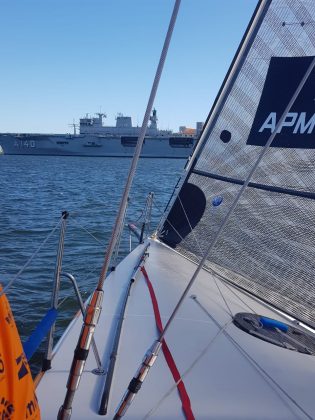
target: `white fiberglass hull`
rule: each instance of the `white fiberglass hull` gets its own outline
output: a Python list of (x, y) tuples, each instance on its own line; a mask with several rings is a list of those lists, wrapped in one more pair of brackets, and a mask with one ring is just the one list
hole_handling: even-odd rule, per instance
[[(79, 135), (74, 136), (70, 135), (26, 134), (27, 135), (4, 134), (0, 134), (0, 144), (5, 155), (42, 155), (65, 156), (125, 157), (132, 157), (135, 149), (134, 145), (124, 143), (121, 137), (117, 136)], [(195, 140), (187, 141), (187, 144), (172, 145), (169, 137), (147, 137), (141, 152), (141, 157), (154, 158), (186, 158), (191, 154)], [(132, 137), (132, 143), (134, 143), (134, 137)]]
[[(216, 279), (206, 271), (201, 271), (198, 279), (185, 301), (166, 336), (166, 340), (178, 369), (183, 378), (195, 418), (219, 419), (290, 419), (315, 417), (314, 383), (315, 371), (314, 357), (279, 347), (245, 333), (233, 324), (231, 313), (254, 311), (259, 314), (289, 323), (288, 319), (252, 297)], [(107, 417), (111, 419), (131, 379), (137, 370), (145, 353), (157, 337), (157, 332), (152, 304), (146, 283), (141, 273), (132, 287), (125, 318), (111, 392)], [(164, 245), (152, 240), (145, 267), (156, 294), (163, 324), (167, 320), (196, 267), (195, 265)], [(148, 416), (158, 419), (184, 418), (178, 393), (162, 352), (159, 356), (126, 415), (126, 419), (139, 419)], [(43, 419), (55, 419), (64, 399), (69, 370), (82, 322), (81, 316), (74, 321), (57, 346), (50, 371), (46, 372), (39, 382), (37, 393)], [(103, 309), (94, 337), (105, 368), (107, 369), (122, 297), (134, 267), (144, 249), (144, 245), (137, 247), (105, 281)], [(72, 414), (72, 419), (99, 419), (98, 411), (105, 378), (92, 373), (96, 365), (92, 350), (90, 352), (79, 388), (75, 395)]]

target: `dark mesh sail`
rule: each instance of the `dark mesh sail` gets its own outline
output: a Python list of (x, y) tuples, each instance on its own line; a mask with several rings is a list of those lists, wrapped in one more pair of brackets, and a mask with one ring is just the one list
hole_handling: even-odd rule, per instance
[[(248, 32), (253, 38), (230, 87), (227, 95), (223, 88), (216, 103), (225, 98), (222, 107), (214, 107), (205, 129), (208, 133), (191, 165), (177, 197), (171, 201), (160, 234), (161, 240), (197, 262), (205, 251), (276, 125), (315, 55), (315, 0), (275, 0), (266, 6), (258, 24), (254, 23)], [(263, 159), (207, 261), (208, 267), (242, 287), (310, 325), (315, 325), (315, 116), (315, 71), (313, 70)]]

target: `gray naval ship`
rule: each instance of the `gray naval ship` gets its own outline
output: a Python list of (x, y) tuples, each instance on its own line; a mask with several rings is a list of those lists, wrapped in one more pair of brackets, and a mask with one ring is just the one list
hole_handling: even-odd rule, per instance
[[(5, 155), (36, 155), (81, 156), (124, 157), (132, 157), (141, 127), (133, 127), (131, 117), (120, 114), (116, 117), (116, 126), (103, 126), (103, 119), (106, 115), (98, 112), (95, 117), (86, 116), (80, 119), (79, 134), (76, 133), (76, 125), (73, 124), (75, 134), (40, 134), (6, 133), (0, 133), (0, 147)], [(152, 113), (140, 157), (157, 158), (187, 158), (191, 153), (202, 127), (202, 123), (196, 123), (196, 129), (189, 129), (180, 126), (179, 132), (175, 133), (169, 130), (158, 130), (157, 125), (157, 113), (155, 108)]]

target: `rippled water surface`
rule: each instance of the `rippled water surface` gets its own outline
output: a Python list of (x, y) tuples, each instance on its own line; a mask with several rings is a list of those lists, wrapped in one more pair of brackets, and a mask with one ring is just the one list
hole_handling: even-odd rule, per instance
[[(118, 158), (51, 157), (21, 156), (0, 156), (0, 282), (5, 285), (19, 270), (56, 225), (63, 210), (67, 210), (70, 214), (67, 224), (63, 265), (63, 271), (71, 273), (76, 277), (82, 294), (86, 298), (97, 282), (106, 246), (111, 232), (131, 160)], [(24, 341), (49, 308), (59, 234), (58, 229), (31, 264), (21, 275), (10, 289), (8, 295), (22, 339)], [(148, 193), (152, 190), (155, 194), (152, 227), (156, 225), (180, 175), (186, 160), (158, 159), (141, 159), (131, 194), (127, 217), (127, 221), (136, 221), (140, 216)], [(62, 285), (56, 337), (58, 338), (78, 308), (71, 287), (64, 278)], [(120, 259), (129, 252), (129, 232), (125, 231), (122, 237)], [(33, 370), (39, 369), (41, 355), (39, 351), (35, 356), (32, 363)]]

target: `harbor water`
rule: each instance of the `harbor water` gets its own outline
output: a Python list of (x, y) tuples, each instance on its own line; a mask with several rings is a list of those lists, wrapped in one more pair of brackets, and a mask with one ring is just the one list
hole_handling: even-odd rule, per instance
[[(58, 223), (62, 211), (66, 210), (71, 214), (67, 222), (62, 270), (75, 276), (84, 299), (88, 297), (97, 282), (107, 244), (111, 233), (131, 161), (129, 158), (107, 158), (24, 156), (8, 156), (2, 155), (0, 160), (0, 284), (5, 285), (14, 277)], [(22, 340), (27, 338), (50, 307), (50, 303), (59, 235), (58, 228), (31, 263), (16, 280), (7, 293)], [(126, 222), (141, 221), (141, 213), (149, 192), (154, 192), (154, 201), (151, 230), (154, 230), (181, 174), (186, 161), (182, 159), (141, 159), (130, 196)], [(55, 338), (58, 339), (79, 308), (69, 281), (63, 277), (61, 286), (59, 311)], [(129, 253), (130, 241), (129, 231), (125, 229), (122, 238), (118, 259)], [(31, 362), (33, 373), (39, 370), (44, 345), (43, 343)], [(132, 246), (136, 246), (137, 239), (132, 237)]]

